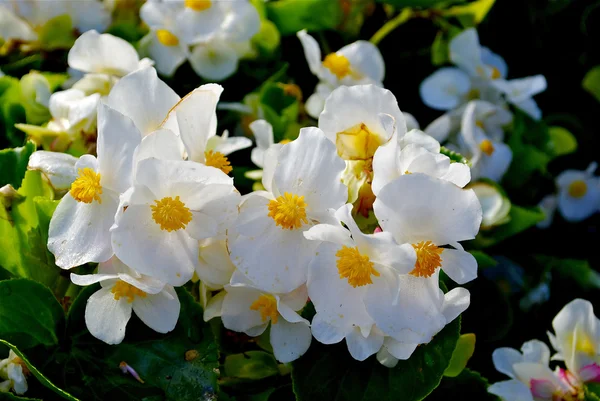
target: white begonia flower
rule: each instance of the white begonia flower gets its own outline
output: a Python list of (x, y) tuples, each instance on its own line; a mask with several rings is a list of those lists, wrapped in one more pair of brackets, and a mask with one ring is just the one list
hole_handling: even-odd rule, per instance
[(208, 238), (199, 242), (199, 262), (195, 271), (198, 277), (207, 288), (211, 290), (217, 290), (221, 289), (230, 282), (231, 277), (235, 270), (235, 266), (231, 261), (227, 246), (227, 242), (225, 238)]
[(135, 125), (144, 136), (160, 128), (168, 129), (179, 136), (179, 131), (175, 118), (167, 123), (165, 121), (170, 111), (181, 99), (168, 85), (158, 78), (156, 70), (150, 66), (133, 72), (124, 77), (114, 86), (106, 100), (109, 106), (132, 119)]
[(70, 189), (71, 185), (78, 177), (77, 169), (75, 167), (78, 159), (68, 154), (59, 152), (37, 151), (30, 156), (27, 169), (32, 170), (39, 170), (49, 182), (55, 191), (65, 191)]
[[(504, 127), (513, 121), (513, 114), (504, 107), (495, 105), (489, 102), (481, 100), (474, 100), (470, 102), (475, 104), (475, 109), (474, 113), (476, 121), (476, 125), (482, 129), (486, 135), (496, 141), (502, 142), (504, 139)], [(441, 142), (448, 140), (451, 142), (456, 142), (456, 136), (461, 132), (462, 119), (468, 105), (462, 105), (456, 109), (448, 112), (433, 121), (425, 128), (424, 132)]]
[(544, 197), (537, 206), (541, 209), (545, 216), (544, 220), (541, 221), (536, 224), (537, 228), (545, 229), (549, 227), (552, 223), (554, 218), (554, 214), (558, 206), (558, 196), (552, 194)]
[(567, 170), (561, 173), (556, 179), (556, 184), (558, 191), (558, 209), (565, 220), (572, 222), (582, 221), (598, 211), (598, 206), (600, 203), (600, 178), (593, 175), (597, 167), (597, 162), (592, 162), (585, 171), (575, 170)]
[(469, 185), (467, 188), (474, 191), (482, 207), (482, 224), (481, 229), (489, 229), (495, 226), (503, 224), (510, 220), (509, 214), (511, 207), (511, 202), (495, 185), (485, 182), (477, 182)]
[(29, 374), (29, 370), (24, 361), (11, 350), (9, 350), (8, 358), (0, 361), (0, 393), (4, 393), (8, 392), (12, 389), (17, 395), (23, 395), (28, 389), (26, 377)]
[(346, 203), (347, 197), (347, 188), (341, 183), (341, 175), (345, 167), (344, 161), (337, 156), (335, 147), (318, 128), (302, 128), (298, 139), (282, 146), (280, 150), (272, 147), (266, 152), (277, 151), (279, 157), (273, 158), (265, 157), (269, 162), (264, 166), (263, 183), (268, 192), (256, 192), (249, 195), (240, 206), (240, 214), (235, 224), (235, 230), (239, 235), (228, 243), (232, 261), (240, 271), (260, 289), (274, 293), (287, 293), (297, 288), (306, 282), (308, 266), (314, 254), (314, 250), (318, 244), (304, 238), (303, 232), (318, 224), (333, 221), (333, 212)]
[(406, 123), (407, 129), (407, 131), (415, 130), (419, 130), (420, 128), (419, 122), (416, 119), (413, 115), (407, 112), (403, 112), (403, 115)]
[[(394, 137), (376, 150), (373, 160), (373, 171), (372, 190), (375, 195), (386, 185), (403, 174), (421, 173), (449, 181), (462, 188), (469, 183), (471, 176), (469, 165), (461, 163), (451, 163), (449, 157), (440, 153), (440, 144), (432, 138), (430, 139), (438, 146), (428, 149), (417, 143), (409, 143), (401, 149), (400, 143)], [(415, 130), (406, 134), (404, 141), (410, 135), (411, 137), (419, 135), (431, 138), (419, 131)]]
[(233, 170), (226, 156), (231, 153), (251, 146), (252, 142), (249, 138), (241, 137), (229, 137), (227, 131), (221, 136), (216, 135), (217, 123), (216, 107), (223, 89), (219, 84), (206, 84), (195, 89), (178, 102), (170, 111), (161, 126), (178, 126), (179, 136), (183, 144), (188, 160), (193, 161), (217, 168), (227, 174)]
[(452, 67), (445, 67), (438, 70), (424, 80), (421, 84), (419, 89), (421, 98), (427, 106), (437, 110), (450, 110), (458, 107), (468, 101), (471, 96), (471, 91), (472, 87), (469, 75), (458, 68)]
[(48, 249), (54, 254), (57, 266), (66, 269), (90, 262), (104, 262), (114, 254), (111, 246), (109, 229), (113, 223), (119, 200), (119, 196), (130, 187), (134, 152), (142, 137), (131, 120), (104, 104), (100, 104), (98, 111), (98, 123), (97, 158), (88, 154), (80, 157), (75, 166), (78, 176), (72, 184), (69, 192), (64, 196), (53, 214), (49, 227)]
[[(417, 261), (411, 274), (418, 277), (431, 277), (439, 267), (453, 280), (461, 285), (477, 277), (477, 263), (474, 257), (463, 249), (459, 242), (475, 238), (482, 220), (482, 208), (473, 190), (464, 190), (450, 182), (419, 173), (401, 176), (381, 189), (374, 204), (374, 211), (383, 230), (391, 232), (398, 243), (411, 243), (417, 253)], [(453, 248), (441, 248), (448, 244)]]
[(325, 101), (333, 90), (341, 86), (372, 84), (379, 86), (383, 86), (382, 82), (385, 74), (385, 64), (378, 48), (368, 41), (357, 41), (343, 47), (337, 51), (329, 54), (323, 60), (318, 42), (304, 30), (297, 33), (303, 47), (310, 71), (319, 78), (320, 82), (315, 91), (306, 102), (306, 111), (312, 118), (318, 118), (325, 105)]
[(374, 321), (369, 315), (365, 306), (365, 297), (377, 303), (377, 293), (398, 292), (398, 275), (407, 273), (413, 270), (416, 260), (415, 249), (409, 244), (398, 245), (389, 232), (383, 232), (367, 235), (361, 232), (351, 215), (352, 205), (348, 204), (341, 207), (336, 213), (336, 218), (346, 225), (347, 229), (338, 224), (321, 224), (314, 226), (303, 234), (308, 239), (320, 243), (310, 264), (307, 285), (310, 298), (317, 312), (312, 321), (312, 332), (317, 340), (326, 344), (338, 343), (345, 338), (351, 355), (358, 360), (363, 360), (379, 351), (383, 343), (384, 335), (374, 327)]
[(560, 371), (554, 372), (548, 367), (550, 359), (550, 350), (542, 341), (532, 340), (523, 344), (521, 351), (510, 348), (500, 348), (495, 350), (492, 355), (494, 366), (500, 372), (509, 376), (512, 380), (495, 383), (488, 388), (489, 392), (498, 396), (505, 401), (521, 400), (526, 401), (551, 401), (559, 399), (571, 399), (562, 397), (576, 395), (577, 391), (566, 380), (562, 379)]
[(410, 275), (400, 275), (398, 283), (399, 288), (397, 293), (390, 293), (374, 294), (373, 298), (379, 298), (379, 303), (370, 303), (369, 311), (376, 320), (389, 323), (379, 328), (388, 332), (384, 338), (383, 345), (377, 354), (378, 361), (383, 365), (390, 368), (396, 366), (398, 360), (408, 360), (418, 345), (430, 342), (446, 325), (450, 323), (470, 306), (470, 294), (468, 290), (458, 287), (445, 294), (439, 287), (439, 269), (430, 277), (426, 278)]
[(166, 283), (176, 286), (182, 285), (191, 279), (199, 263), (198, 240), (224, 235), (231, 222), (235, 219), (240, 196), (233, 186), (232, 179), (218, 169), (190, 161), (149, 159), (139, 161), (134, 180), (133, 187), (122, 197), (115, 223), (111, 230), (113, 248), (117, 257), (136, 271), (156, 278)]
[(234, 46), (218, 37), (208, 42), (196, 45), (189, 56), (190, 64), (197, 74), (207, 80), (220, 81), (230, 76), (237, 70), (239, 61), (241, 56)]
[(257, 167), (264, 168), (264, 159), (265, 153), (274, 143), (274, 135), (272, 126), (266, 120), (258, 119), (249, 124), (249, 127), (253, 134), (256, 141), (256, 147), (252, 149), (251, 156), (251, 160)]
[(221, 308), (221, 318), (225, 328), (239, 332), (243, 332), (252, 337), (261, 335), (271, 323), (270, 336), (270, 341), (276, 359), (283, 363), (294, 361), (304, 354), (309, 348), (311, 341), (311, 332), (308, 320), (301, 317), (298, 313), (305, 305), (307, 301), (307, 294), (306, 287), (302, 286), (295, 290), (288, 293), (271, 293), (258, 289), (241, 277), (241, 282), (234, 285), (226, 285)]
[(33, 29), (39, 28), (52, 18), (63, 15), (69, 15), (73, 25), (79, 32), (85, 32), (91, 30), (104, 31), (110, 23), (111, 19), (110, 13), (101, 1), (93, 0), (77, 0), (79, 1), (65, 0), (48, 1), (44, 0), (30, 0), (28, 1), (13, 1), (3, 2), (3, 7), (10, 7), (10, 10), (28, 22)]
[(181, 2), (163, 1), (148, 1), (141, 6), (140, 13), (140, 19), (150, 27), (150, 32), (140, 40), (140, 48), (154, 60), (156, 68), (160, 73), (166, 76), (172, 76), (178, 67), (185, 62), (189, 54), (189, 44), (184, 41), (182, 34), (188, 29), (180, 25), (179, 15), (185, 10)]
[(9, 8), (9, 4), (2, 4), (0, 7), (0, 37), (5, 41), (13, 40), (28, 41), (34, 41), (37, 39), (37, 35), (30, 25), (13, 13), (13, 11)]
[(183, 5), (183, 7), (179, 13), (176, 21), (180, 28), (181, 36), (185, 43), (192, 44), (209, 40), (222, 26), (225, 20), (229, 6), (226, 1), (210, 0), (171, 0), (172, 3)]
[(499, 182), (508, 169), (512, 160), (512, 151), (509, 146), (499, 141), (488, 137), (478, 122), (475, 112), (476, 110), (476, 103), (469, 103), (466, 108), (462, 120), (462, 125), (461, 136), (459, 139), (460, 152), (469, 159), (472, 165), (471, 170), (472, 179), (487, 178), (495, 182)]
[(552, 324), (555, 334), (548, 333), (551, 344), (558, 352), (551, 358), (554, 360), (563, 360), (568, 370), (581, 382), (600, 381), (600, 320), (594, 315), (593, 306), (590, 302), (582, 299), (575, 299), (563, 307), (553, 320)]
[(148, 327), (160, 333), (166, 333), (172, 331), (175, 327), (180, 313), (180, 303), (173, 287), (151, 277), (142, 275), (127, 266), (114, 256), (107, 261), (98, 265), (98, 274), (81, 275), (71, 274), (71, 279), (75, 285), (85, 286), (98, 283), (103, 287), (88, 298), (86, 306), (85, 315), (86, 326), (92, 335), (108, 344), (120, 344), (124, 338), (127, 324), (133, 311)]
[(535, 120), (540, 120), (542, 115), (541, 111), (532, 97), (546, 90), (547, 84), (545, 77), (542, 75), (535, 75), (537, 76), (508, 80), (509, 81), (499, 80), (498, 82), (494, 82), (494, 86), (503, 93), (507, 101), (523, 111)]

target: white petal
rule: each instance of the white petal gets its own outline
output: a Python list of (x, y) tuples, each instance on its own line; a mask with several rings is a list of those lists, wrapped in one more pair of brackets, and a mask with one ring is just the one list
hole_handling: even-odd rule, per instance
[(135, 152), (134, 158), (135, 162), (134, 169), (134, 177), (135, 175), (135, 169), (139, 161), (151, 158), (155, 158), (165, 160), (182, 160), (183, 152), (183, 145), (181, 142), (180, 138), (171, 131), (167, 129), (159, 129), (144, 137)]
[(409, 359), (416, 349), (419, 344), (411, 343), (406, 343), (400, 342), (396, 340), (391, 337), (386, 337), (384, 342), (384, 346), (392, 356), (400, 360), (405, 360)]
[(523, 357), (520, 352), (512, 348), (505, 347), (496, 349), (492, 354), (492, 358), (494, 366), (499, 372), (503, 373), (512, 378), (516, 378), (516, 374), (514, 370), (513, 366), (517, 363), (523, 362)]
[(325, 241), (337, 244), (349, 246), (353, 245), (350, 231), (340, 226), (336, 226), (329, 224), (319, 224), (312, 227), (308, 230), (304, 232), (304, 237), (309, 240), (318, 241)]
[(441, 255), (442, 263), (442, 268), (449, 277), (458, 284), (463, 284), (477, 278), (477, 262), (473, 256), (468, 252), (456, 249), (444, 249)]
[(41, 171), (50, 182), (52, 186), (55, 190), (68, 190), (73, 182), (77, 177), (77, 172), (74, 166), (78, 159), (66, 153), (43, 151), (36, 151), (30, 156), (28, 164), (28, 169)]
[(308, 324), (303, 322), (295, 323), (290, 323), (283, 319), (279, 319), (277, 323), (271, 325), (270, 340), (274, 353), (275, 358), (279, 361), (283, 363), (294, 361), (304, 354), (308, 349), (310, 345), (312, 336), (310, 328)]
[(369, 78), (377, 82), (383, 81), (385, 73), (385, 64), (382, 56), (378, 48), (370, 42), (362, 40), (359, 40), (341, 48), (337, 53), (345, 56), (350, 63), (352, 71)]
[(173, 76), (178, 68), (186, 61), (188, 54), (187, 46), (182, 43), (174, 46), (165, 46), (159, 41), (156, 35), (156, 31), (154, 29), (140, 40), (140, 51), (149, 56), (155, 63), (156, 70), (165, 76), (169, 77)]
[(88, 299), (85, 314), (85, 320), (88, 329), (93, 336), (111, 345), (121, 343), (125, 335), (126, 326), (131, 316), (132, 307), (125, 296), (116, 301), (111, 288), (102, 288), (94, 294)]
[(49, 231), (48, 248), (55, 256), (57, 266), (66, 269), (81, 265), (90, 262), (102, 262), (109, 259), (113, 253), (110, 243), (110, 237), (109, 230), (114, 220), (114, 216), (117, 210), (118, 202), (109, 194), (105, 192), (101, 197), (102, 204), (95, 200), (88, 204), (76, 201), (68, 192), (63, 198), (57, 207), (50, 222)]
[(242, 287), (234, 287), (226, 286), (227, 292), (223, 301), (221, 318), (225, 327), (238, 332), (248, 332), (258, 328), (261, 332), (265, 330), (270, 320), (263, 321), (259, 311), (250, 309), (251, 305), (262, 295), (260, 291), (252, 288)]
[(386, 347), (382, 347), (379, 351), (376, 356), (379, 363), (384, 366), (388, 368), (393, 368), (398, 365), (399, 360), (393, 356), (391, 354), (387, 349)]
[[(251, 139), (244, 137), (239, 136), (222, 139), (223, 138), (218, 136), (214, 136), (208, 140), (208, 149), (217, 152), (219, 152), (226, 156), (237, 151), (245, 149), (251, 147), (252, 143)], [(217, 143), (216, 145), (212, 145), (213, 142)]]
[(378, 195), (380, 190), (387, 184), (391, 182), (402, 174), (399, 170), (400, 146), (397, 140), (393, 137), (390, 141), (377, 149), (373, 158), (373, 178), (371, 187), (374, 194)]
[(107, 103), (109, 106), (132, 119), (134, 123), (143, 135), (146, 135), (158, 128), (166, 117), (168, 112), (180, 99), (178, 95), (162, 81), (158, 77), (155, 68), (148, 67), (134, 72), (121, 79), (113, 88), (107, 99)]
[(503, 400), (518, 401), (534, 401), (530, 388), (525, 384), (517, 380), (510, 380), (508, 381), (498, 382), (493, 384), (488, 387), (488, 392), (489, 392), (498, 396)]
[(313, 118), (318, 119), (320, 115), (324, 108), (326, 98), (319, 93), (316, 92), (309, 96), (305, 103), (305, 110), (308, 115)]
[(550, 361), (550, 350), (546, 344), (538, 340), (531, 340), (524, 343), (521, 349), (523, 356), (523, 362), (529, 362), (538, 363), (544, 365), (548, 365)]
[(223, 302), (227, 293), (226, 291), (221, 291), (213, 296), (208, 302), (204, 309), (204, 316), (203, 316), (205, 323), (215, 317), (220, 317), (222, 314), (222, 310)]
[(199, 247), (199, 263), (197, 267), (196, 272), (201, 280), (212, 289), (219, 289), (229, 282), (233, 273), (235, 268), (230, 259), (227, 247), (226, 241), (212, 238), (201, 241)]
[(0, 36), (6, 41), (13, 39), (28, 41), (33, 41), (37, 39), (37, 35), (27, 22), (11, 12), (8, 8), (3, 5), (0, 5)]
[(10, 384), (12, 381), (12, 387), (17, 395), (23, 395), (28, 389), (26, 377), (23, 371), (23, 366), (18, 363), (9, 363), (6, 372)]
[[(460, 105), (464, 96), (470, 91), (471, 87), (470, 77), (462, 71), (456, 68), (449, 67), (445, 67), (438, 70), (424, 80), (421, 84), (419, 89), (422, 100), (428, 106), (437, 110), (449, 110), (455, 108)], [(444, 139), (442, 135), (434, 135), (434, 137), (440, 141)]]
[(177, 16), (177, 24), (180, 29), (182, 38), (185, 42), (190, 44), (209, 39), (220, 27), (225, 18), (225, 12), (218, 2), (213, 2), (208, 9), (200, 11), (196, 11), (190, 8), (184, 8)]
[(102, 73), (123, 76), (137, 69), (139, 62), (139, 57), (134, 47), (126, 41), (110, 34), (100, 34), (93, 29), (82, 34), (75, 42), (68, 55), (68, 63), (71, 68), (90, 73)]
[(103, 281), (109, 280), (113, 280), (118, 278), (118, 274), (94, 274), (80, 275), (71, 273), (70, 278), (73, 283), (79, 286), (86, 286), (94, 284)]
[(476, 77), (477, 73), (477, 68), (481, 66), (482, 62), (481, 48), (477, 32), (473, 27), (465, 30), (451, 40), (449, 46), (450, 60), (455, 64)]
[(220, 81), (230, 76), (237, 70), (239, 57), (235, 49), (223, 42), (207, 45), (201, 44), (194, 47), (189, 57), (190, 64), (196, 73), (207, 80)]
[(321, 52), (317, 41), (304, 30), (297, 32), (297, 37), (298, 37), (303, 47), (305, 56), (307, 60), (310, 71), (316, 76), (320, 76), (322, 68), (321, 61)]
[(133, 304), (133, 310), (140, 319), (150, 328), (160, 333), (166, 333), (172, 331), (175, 327), (179, 316), (180, 308), (180, 303), (173, 287), (167, 285), (164, 290), (157, 294), (147, 294), (146, 297), (135, 297)]
[(446, 319), (447, 324), (451, 322), (467, 309), (470, 303), (470, 295), (469, 291), (460, 287), (458, 287), (453, 289), (444, 295), (444, 301), (442, 309), (442, 313)]
[(359, 328), (355, 327), (346, 337), (346, 342), (350, 353), (353, 358), (360, 361), (363, 361), (370, 356), (378, 352), (383, 344), (384, 338), (382, 334), (376, 333), (373, 329), (368, 337), (363, 337)]

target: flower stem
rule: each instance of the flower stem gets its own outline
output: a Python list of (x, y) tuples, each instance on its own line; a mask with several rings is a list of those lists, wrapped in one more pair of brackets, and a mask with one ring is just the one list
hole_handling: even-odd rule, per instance
[(370, 42), (377, 46), (381, 40), (382, 40), (390, 33), (399, 26), (406, 22), (413, 17), (414, 13), (411, 8), (405, 8), (398, 15), (386, 23), (371, 37)]

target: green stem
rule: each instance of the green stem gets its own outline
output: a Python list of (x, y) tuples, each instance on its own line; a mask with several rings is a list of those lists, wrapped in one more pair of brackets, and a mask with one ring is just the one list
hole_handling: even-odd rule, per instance
[(370, 42), (374, 44), (374, 45), (378, 45), (380, 41), (384, 39), (387, 35), (414, 16), (414, 11), (410, 8), (404, 8), (401, 13), (386, 23), (371, 37)]

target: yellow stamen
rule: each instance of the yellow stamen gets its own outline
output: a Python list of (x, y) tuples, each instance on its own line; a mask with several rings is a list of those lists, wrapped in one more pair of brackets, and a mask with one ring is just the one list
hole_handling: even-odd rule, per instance
[(91, 203), (95, 200), (101, 203), (102, 188), (100, 184), (101, 174), (97, 173), (89, 167), (87, 167), (78, 170), (78, 178), (72, 183), (70, 191), (71, 196), (77, 201), (87, 203)]
[(576, 198), (580, 198), (584, 196), (587, 192), (587, 185), (585, 181), (581, 180), (576, 180), (571, 183), (568, 188), (568, 192), (570, 196)]
[[(575, 351), (580, 352), (593, 357), (596, 356), (596, 347), (594, 343), (591, 338), (580, 330), (576, 330), (576, 333), (573, 334), (573, 337), (576, 335), (576, 340), (574, 346)], [(573, 342), (574, 338), (573, 338), (572, 338), (570, 342)]]
[(482, 121), (478, 120), (477, 120), (475, 124), (477, 124), (475, 125), (482, 129), (484, 129), (484, 125)]
[(501, 74), (499, 70), (495, 67), (492, 66), (491, 79), (494, 80), (501, 78)]
[(160, 200), (155, 200), (156, 205), (151, 205), (153, 219), (158, 224), (162, 230), (172, 231), (181, 229), (186, 227), (186, 226), (192, 219), (192, 213), (179, 198), (179, 195), (174, 199), (171, 197), (166, 197)]
[(291, 140), (289, 139), (284, 139), (280, 141), (279, 144), (287, 144), (291, 142)]
[(212, 5), (210, 0), (185, 0), (185, 7), (189, 8), (195, 11), (203, 11), (209, 9)]
[(165, 29), (159, 29), (156, 31), (156, 35), (159, 42), (165, 46), (177, 46), (179, 43), (179, 39), (174, 34), (169, 31)]
[(414, 269), (410, 273), (411, 275), (419, 277), (428, 277), (432, 276), (437, 268), (441, 266), (442, 262), (440, 256), (443, 252), (443, 248), (439, 248), (430, 241), (422, 241), (417, 244), (412, 244), (412, 245), (416, 252), (417, 258)]
[(371, 132), (364, 123), (361, 123), (342, 132), (338, 132), (336, 136), (336, 145), (339, 156), (346, 160), (365, 160), (373, 157), (375, 152), (382, 142), (379, 136)]
[(228, 159), (223, 153), (219, 152), (214, 152), (211, 150), (205, 152), (205, 164), (208, 166), (214, 167), (222, 171), (226, 174), (229, 174), (232, 170), (231, 164)]
[(481, 142), (479, 146), (482, 152), (484, 152), (487, 156), (491, 156), (493, 153), (495, 149), (493, 143), (489, 140), (486, 139)]
[(304, 196), (299, 196), (286, 192), (284, 195), (270, 201), (268, 205), (269, 212), (268, 216), (273, 218), (277, 225), (285, 229), (297, 229), (301, 227), (303, 223), (308, 223), (306, 215), (306, 209), (307, 205), (304, 201)]
[(344, 56), (336, 53), (329, 53), (325, 58), (323, 62), (323, 66), (330, 70), (339, 79), (341, 79), (350, 73), (350, 63), (348, 59)]
[(274, 325), (278, 322), (278, 318), (279, 314), (277, 308), (277, 302), (275, 298), (271, 295), (261, 295), (258, 299), (251, 304), (250, 310), (260, 311), (262, 321), (266, 322), (269, 317)]
[(127, 298), (127, 303), (132, 303), (136, 296), (144, 298), (148, 295), (145, 292), (119, 279), (115, 284), (111, 291), (114, 295), (114, 299), (118, 300), (121, 298)]
[(354, 287), (367, 285), (372, 283), (371, 275), (379, 277), (381, 274), (374, 269), (374, 263), (370, 261), (368, 256), (360, 253), (357, 247), (351, 247), (343, 246), (336, 254), (338, 271), (341, 279), (347, 278), (350, 285)]
[(289, 84), (280, 83), (276, 84), (281, 88), (286, 96), (294, 97), (300, 101), (303, 97), (301, 89), (298, 85), (294, 84)]
[(479, 99), (480, 97), (480, 93), (478, 89), (472, 89), (468, 92), (467, 96), (468, 100), (472, 100)]

